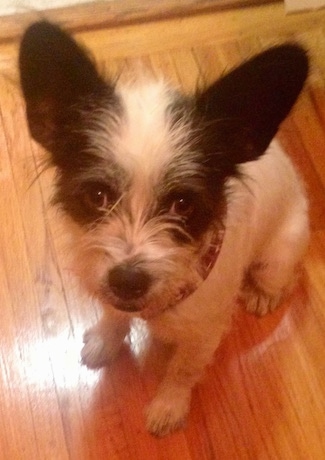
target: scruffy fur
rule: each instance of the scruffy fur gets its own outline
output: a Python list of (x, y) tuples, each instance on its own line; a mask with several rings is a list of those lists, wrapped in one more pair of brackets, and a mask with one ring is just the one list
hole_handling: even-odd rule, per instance
[(53, 200), (73, 222), (73, 238), (74, 270), (89, 293), (102, 301), (103, 319), (85, 334), (82, 361), (91, 368), (103, 367), (115, 358), (129, 330), (130, 321), (135, 315), (144, 318), (154, 335), (176, 346), (165, 376), (146, 413), (148, 430), (157, 435), (164, 435), (182, 426), (189, 410), (191, 390), (198, 381), (229, 325), (239, 295), (244, 299), (248, 311), (262, 316), (276, 308), (291, 285), (295, 269), (306, 248), (309, 231), (306, 199), (303, 187), (290, 161), (274, 137), (280, 124), (290, 111), (303, 86), (308, 70), (307, 54), (297, 45), (287, 44), (270, 49), (246, 62), (192, 97), (186, 97), (170, 87), (164, 80), (153, 81), (140, 77), (127, 84), (113, 83), (102, 78), (86, 52), (67, 34), (58, 27), (47, 22), (38, 22), (28, 28), (22, 40), (19, 61), (22, 87), (31, 135), (50, 153), (50, 163), (57, 168), (56, 189)]

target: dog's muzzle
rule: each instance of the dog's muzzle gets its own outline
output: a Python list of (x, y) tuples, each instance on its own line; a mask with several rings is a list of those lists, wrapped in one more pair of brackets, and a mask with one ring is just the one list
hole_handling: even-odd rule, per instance
[[(103, 294), (111, 298), (112, 305), (119, 310), (131, 313), (140, 313), (146, 316), (151, 315), (152, 305), (148, 309), (145, 304), (146, 295), (149, 291), (154, 281), (154, 279), (148, 271), (143, 269), (140, 264), (133, 261), (128, 261), (116, 266), (110, 270), (107, 276), (103, 291)], [(197, 272), (202, 282), (207, 278), (218, 257), (221, 247), (223, 239), (223, 231), (219, 231), (212, 240), (209, 246), (200, 259), (197, 269)], [(175, 295), (174, 303), (165, 305), (163, 309), (171, 308), (194, 292), (201, 282), (195, 284), (189, 284), (181, 287), (176, 297)], [(154, 312), (158, 311), (155, 307)], [(159, 303), (159, 299), (156, 299)]]

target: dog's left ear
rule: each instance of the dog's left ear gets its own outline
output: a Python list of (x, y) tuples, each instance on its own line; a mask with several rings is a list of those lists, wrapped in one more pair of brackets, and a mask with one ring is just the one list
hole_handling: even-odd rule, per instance
[(233, 165), (256, 159), (264, 153), (278, 129), (281, 123), (289, 113), (297, 98), (303, 86), (308, 74), (308, 59), (305, 52), (299, 45), (287, 44), (272, 48), (254, 57), (221, 78), (197, 97), (197, 109), (205, 127), (202, 134), (207, 138), (208, 154), (219, 153), (223, 150), (235, 158), (227, 158)]

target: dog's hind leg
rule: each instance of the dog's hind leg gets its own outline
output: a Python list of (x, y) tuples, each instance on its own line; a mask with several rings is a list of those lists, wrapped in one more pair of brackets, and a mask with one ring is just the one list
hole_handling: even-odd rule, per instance
[(308, 218), (306, 213), (302, 213), (285, 223), (277, 234), (272, 236), (268, 243), (250, 267), (243, 283), (241, 296), (245, 303), (247, 311), (261, 316), (274, 310), (279, 304), (285, 295), (294, 284), (297, 265), (301, 259), (307, 247), (309, 236)]

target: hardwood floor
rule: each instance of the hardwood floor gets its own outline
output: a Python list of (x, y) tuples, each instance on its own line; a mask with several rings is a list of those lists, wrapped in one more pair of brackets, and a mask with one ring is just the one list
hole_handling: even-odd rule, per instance
[(190, 416), (186, 429), (163, 439), (156, 439), (145, 432), (143, 410), (153, 394), (159, 378), (160, 362), (164, 362), (164, 350), (149, 341), (143, 323), (135, 323), (129, 339), (118, 360), (111, 368), (95, 372), (81, 366), (79, 357), (83, 330), (95, 322), (100, 309), (79, 293), (67, 266), (61, 249), (63, 238), (58, 215), (48, 206), (52, 171), (40, 174), (42, 153), (28, 136), (22, 100), (17, 83), (17, 42), (6, 42), (0, 46), (0, 256), (0, 297), (1, 309), (0, 334), (0, 460), (63, 460), (67, 459), (170, 460), (245, 460), (321, 460), (325, 458), (325, 89), (325, 11), (285, 17), (280, 3), (258, 8), (237, 10), (112, 29), (79, 32), (77, 37), (89, 46), (102, 69), (125, 74), (135, 66), (143, 66), (155, 74), (162, 73), (189, 92), (194, 90), (198, 81), (209, 81), (248, 56), (269, 45), (287, 40), (298, 40), (308, 48), (313, 64), (309, 83), (292, 114), (283, 125), (279, 137), (300, 169), (309, 191), (312, 234), (310, 248), (305, 258), (300, 282), (289, 300), (272, 315), (258, 319), (240, 310), (234, 318), (232, 330), (224, 340), (202, 382), (194, 391)]

